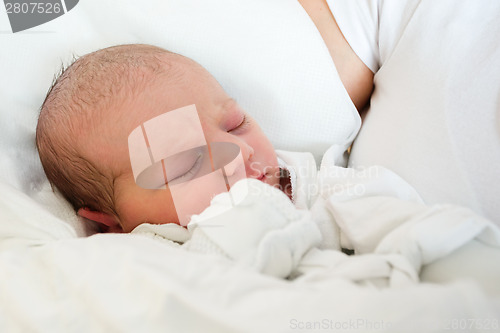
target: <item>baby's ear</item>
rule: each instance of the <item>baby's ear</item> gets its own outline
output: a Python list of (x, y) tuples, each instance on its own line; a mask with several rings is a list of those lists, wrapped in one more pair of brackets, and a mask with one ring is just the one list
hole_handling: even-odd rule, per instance
[(86, 207), (78, 209), (77, 214), (82, 217), (96, 222), (100, 224), (104, 232), (109, 232), (119, 233), (124, 232), (118, 221), (114, 217), (104, 213), (96, 211), (91, 210)]

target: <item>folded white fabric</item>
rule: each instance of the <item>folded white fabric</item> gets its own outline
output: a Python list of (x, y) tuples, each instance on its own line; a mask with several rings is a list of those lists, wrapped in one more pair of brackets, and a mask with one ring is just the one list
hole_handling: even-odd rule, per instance
[[(467, 209), (451, 205), (431, 206), (405, 201), (392, 197), (374, 196), (337, 201), (333, 195), (327, 203), (329, 209), (344, 236), (361, 259), (366, 255), (387, 259), (387, 264), (391, 266), (391, 270), (387, 272), (386, 283), (391, 286), (401, 286), (411, 282), (419, 281), (418, 276), (427, 266), (432, 265), (434, 271), (439, 271), (440, 275), (423, 281), (451, 281), (463, 278), (474, 278), (487, 292), (495, 294), (500, 294), (498, 286), (491, 282), (500, 280), (500, 267), (496, 264), (500, 257), (500, 231), (496, 225)], [(476, 264), (470, 265), (470, 259), (475, 254), (481, 254), (474, 258)], [(476, 273), (470, 274), (468, 267), (476, 269)], [(365, 275), (371, 266), (366, 265)], [(446, 267), (446, 271), (438, 267)]]
[(407, 287), (415, 283), (419, 282), (419, 274), (404, 255), (398, 254), (368, 254), (349, 256), (340, 251), (312, 249), (305, 255), (294, 273), (300, 280), (313, 281), (317, 279), (324, 279), (325, 277), (345, 279), (363, 286), (379, 288), (400, 288)]
[[(193, 216), (187, 228), (193, 232), (193, 237), (189, 242), (197, 242), (195, 234), (200, 233), (204, 235), (204, 239), (210, 240), (219, 246), (226, 255), (237, 262), (251, 267), (260, 272), (277, 277), (288, 277), (297, 266), (305, 253), (319, 243), (321, 239), (321, 234), (312, 220), (309, 210), (297, 210), (284, 193), (255, 179), (247, 179), (239, 182), (231, 189), (231, 193), (224, 193), (217, 196), (212, 200), (210, 207), (200, 214)], [(238, 196), (241, 191), (245, 198), (239, 203), (233, 206), (230, 194)]]
[(187, 229), (177, 224), (171, 223), (159, 225), (157, 224), (143, 223), (136, 227), (131, 233), (140, 234), (159, 240), (164, 241), (173, 246), (179, 246), (183, 243), (187, 241), (191, 237)]
[[(419, 275), (423, 267), (439, 261), (449, 268), (448, 279), (460, 278), (464, 271), (461, 267), (464, 263), (459, 260), (453, 260), (452, 268), (446, 258), (460, 249), (466, 257), (471, 242), (479, 242), (488, 246), (487, 250), (482, 252), (486, 257), (484, 263), (489, 266), (488, 259), (495, 260), (500, 256), (500, 230), (490, 222), (466, 209), (453, 206), (425, 206), (415, 191), (402, 179), (388, 170), (377, 166), (358, 170), (341, 168), (328, 163), (332, 161), (327, 153), (317, 174), (311, 155), (280, 152), (280, 156), (287, 160), (297, 202), (311, 203), (313, 209), (297, 209), (283, 192), (253, 179), (239, 181), (229, 192), (216, 196), (206, 210), (198, 215), (193, 216), (187, 230), (175, 225), (148, 226), (154, 237), (162, 236), (177, 242), (184, 242), (183, 249), (220, 256), (258, 272), (277, 277), (307, 279), (342, 278), (366, 286), (400, 288), (420, 282)], [(500, 277), (500, 270), (487, 270), (489, 275), (484, 277), (489, 289), (496, 288), (491, 282)], [(355, 250), (356, 255), (348, 256), (340, 251), (341, 246)], [(309, 192), (308, 187), (314, 185), (319, 189), (319, 193)], [(313, 193), (309, 198), (300, 197)], [(240, 198), (235, 205), (233, 198)], [(306, 170), (313, 165), (313, 170)], [(140, 227), (133, 232), (141, 231)]]
[[(481, 252), (491, 259), (497, 259), (500, 254), (500, 231), (490, 222), (463, 208), (452, 206), (439, 206), (429, 207), (423, 204), (417, 193), (402, 179), (388, 170), (377, 166), (358, 170), (341, 168), (330, 163), (332, 155), (325, 154), (320, 171), (316, 172), (313, 156), (309, 154), (280, 152), (280, 157), (288, 161), (286, 167), (290, 172), (290, 180), (294, 187), (294, 200), (304, 205), (304, 209), (297, 209), (283, 192), (254, 179), (247, 179), (239, 182), (228, 192), (215, 197), (208, 208), (200, 214), (193, 216), (187, 230), (177, 225), (139, 226), (134, 232), (147, 232), (154, 238), (162, 237), (182, 244), (183, 249), (219, 256), (233, 261), (238, 265), (249, 267), (258, 272), (276, 277), (312, 280), (329, 278), (341, 278), (366, 286), (400, 288), (420, 282), (419, 275), (423, 267), (439, 260), (450, 267), (450, 262), (444, 259), (461, 248), (467, 256), (469, 242), (478, 241), (488, 245), (488, 250)], [(483, 281), (491, 281), (500, 276), (500, 270), (484, 270), (488, 275)], [(451, 269), (448, 278), (460, 278), (464, 270)], [(356, 255), (348, 256), (340, 251), (341, 246), (354, 249)], [(485, 288), (494, 291), (495, 286), (488, 282)], [(454, 260), (453, 265), (464, 265), (460, 260)], [(319, 190), (315, 192), (310, 190), (313, 185)], [(240, 198), (235, 205), (234, 198)]]
[[(231, 260), (237, 265), (246, 267), (264, 274), (281, 278), (294, 278), (305, 274), (307, 279), (314, 278), (317, 274), (346, 279), (363, 285), (381, 287), (396, 287), (418, 282), (418, 273), (403, 254), (398, 253), (380, 254), (369, 254), (350, 257), (337, 250), (318, 250), (322, 236), (314, 220), (313, 214), (308, 210), (297, 209), (283, 192), (254, 179), (245, 179), (235, 184), (230, 192), (220, 194), (213, 199), (210, 206), (201, 214), (193, 216), (187, 229), (175, 224), (157, 225), (142, 224), (132, 232), (168, 242), (174, 246), (180, 246), (186, 250), (217, 256)], [(231, 197), (245, 197), (235, 205)]]
[[(187, 229), (175, 224), (156, 225), (144, 224), (134, 229), (132, 233), (137, 233), (157, 239), (162, 239), (183, 243), (182, 247), (187, 250), (217, 255), (230, 259), (240, 265), (246, 266), (265, 274), (278, 277), (288, 277), (295, 269), (306, 252), (318, 245), (321, 239), (321, 234), (312, 219), (309, 211), (296, 209), (287, 196), (281, 191), (254, 179), (245, 179), (238, 182), (232, 187), (230, 192), (219, 194), (211, 201), (211, 205), (200, 214), (192, 217)], [(236, 205), (231, 197), (244, 197)]]

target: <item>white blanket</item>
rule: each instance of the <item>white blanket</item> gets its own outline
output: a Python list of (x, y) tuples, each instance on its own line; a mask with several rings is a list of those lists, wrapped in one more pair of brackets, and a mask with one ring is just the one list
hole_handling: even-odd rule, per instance
[[(10, 236), (2, 231), (2, 241), (10, 245), (0, 251), (0, 296), (0, 329), (6, 332), (38, 331), (43, 332), (66, 332), (70, 330), (92, 332), (163, 332), (167, 330), (177, 332), (294, 332), (317, 326), (343, 330), (373, 331), (374, 325), (395, 332), (441, 332), (457, 326), (463, 318), (469, 318), (467, 331), (484, 331), (483, 327), (495, 328), (500, 310), (500, 298), (486, 294), (478, 282), (464, 278), (432, 284), (417, 284), (396, 289), (392, 288), (376, 289), (361, 286), (338, 270), (317, 269), (315, 274), (304, 274), (291, 282), (258, 273), (246, 264), (238, 265), (217, 255), (200, 254), (184, 250), (170, 242), (161, 242), (136, 234), (100, 234), (86, 238), (76, 238), (70, 228), (57, 236), (47, 223), (65, 225), (47, 213), (25, 195), (10, 188), (2, 187), (2, 227), (6, 226), (8, 221), (17, 224), (19, 228), (12, 226)], [(176, 235), (178, 242), (186, 242), (187, 232)], [(486, 256), (466, 259), (485, 262)], [(23, 242), (20, 236), (23, 230), (29, 232)], [(387, 282), (387, 272), (383, 272), (383, 279)], [(44, 222), (44, 228), (36, 222)]]
[(70, 330), (89, 332), (239, 332), (294, 332), (307, 323), (320, 322), (337, 327), (364, 332), (373, 331), (373, 325), (379, 325), (393, 332), (441, 332), (448, 330), (462, 318), (470, 318), (468, 332), (483, 331), (485, 326), (493, 328), (500, 312), (500, 302), (487, 295), (472, 281), (460, 280), (450, 284), (435, 285), (423, 284), (409, 288), (378, 290), (361, 287), (342, 277), (323, 274), (310, 279), (300, 279), (290, 282), (256, 273), (215, 257), (187, 252), (138, 235), (124, 234), (105, 234), (85, 238), (56, 241), (43, 246), (0, 252), (1, 278), (0, 326), (3, 332), (66, 332)]

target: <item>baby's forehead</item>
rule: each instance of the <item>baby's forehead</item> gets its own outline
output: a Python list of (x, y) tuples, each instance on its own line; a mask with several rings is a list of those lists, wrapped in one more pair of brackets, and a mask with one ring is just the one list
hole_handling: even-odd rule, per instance
[[(217, 81), (203, 67), (192, 60), (178, 55), (173, 56), (167, 53), (155, 57), (160, 62), (153, 66), (119, 65), (115, 64), (108, 68), (111, 73), (101, 73), (104, 79), (94, 80), (90, 91), (83, 90), (82, 93), (101, 96), (103, 100), (96, 104), (102, 104), (97, 107), (93, 116), (101, 129), (116, 132), (116, 126), (120, 123), (120, 129), (124, 129), (129, 132), (139, 125), (163, 113), (169, 112), (183, 106), (195, 104), (202, 108), (197, 111), (202, 111), (206, 100), (215, 95), (221, 95), (221, 90)], [(177, 126), (186, 127), (184, 123), (179, 121)]]

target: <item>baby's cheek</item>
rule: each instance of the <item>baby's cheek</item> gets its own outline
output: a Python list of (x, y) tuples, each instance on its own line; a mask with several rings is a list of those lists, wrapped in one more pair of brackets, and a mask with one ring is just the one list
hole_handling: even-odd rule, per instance
[(122, 227), (125, 232), (129, 232), (142, 223), (162, 224), (171, 223), (178, 223), (178, 219), (171, 195), (170, 190), (148, 190), (140, 188), (134, 191), (129, 195), (122, 196), (117, 203), (117, 209)]
[(176, 212), (179, 218), (179, 224), (185, 226), (189, 223), (191, 215), (195, 214), (199, 214), (210, 205), (211, 199), (218, 194), (228, 191), (228, 187), (221, 171), (219, 170), (203, 176), (177, 185), (171, 186), (170, 190), (172, 194), (173, 201), (175, 205)]

